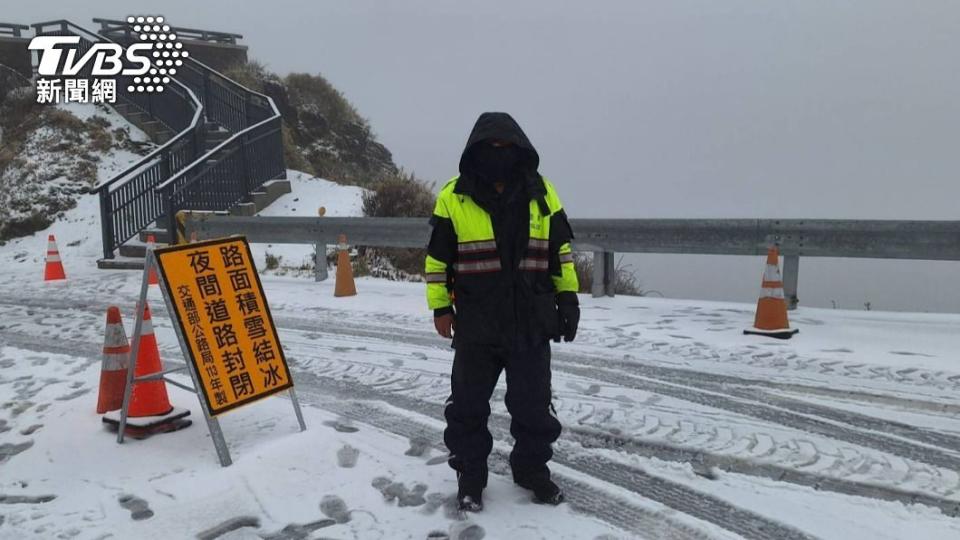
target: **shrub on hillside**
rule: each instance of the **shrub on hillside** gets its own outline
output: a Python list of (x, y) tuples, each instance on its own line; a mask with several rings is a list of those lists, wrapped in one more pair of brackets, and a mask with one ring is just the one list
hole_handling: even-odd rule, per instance
[[(364, 215), (371, 217), (429, 217), (433, 212), (434, 196), (430, 185), (416, 178), (413, 173), (407, 173), (401, 170), (397, 175), (381, 180), (364, 193), (362, 207)], [(375, 258), (381, 255), (396, 269), (411, 275), (418, 275), (422, 273), (424, 260), (426, 253), (425, 249), (391, 248), (381, 248), (374, 250), (366, 250), (364, 255)]]
[(401, 170), (397, 175), (379, 181), (364, 193), (362, 209), (365, 215), (371, 217), (428, 217), (432, 214), (435, 198), (430, 185), (420, 180), (412, 173), (407, 173)]
[(398, 172), (389, 150), (379, 143), (369, 124), (343, 94), (320, 74), (295, 73), (281, 77), (267, 70), (262, 64), (253, 61), (235, 65), (223, 74), (253, 90), (272, 97), (283, 119), (283, 134), (284, 156), (288, 167), (346, 185), (370, 186)]

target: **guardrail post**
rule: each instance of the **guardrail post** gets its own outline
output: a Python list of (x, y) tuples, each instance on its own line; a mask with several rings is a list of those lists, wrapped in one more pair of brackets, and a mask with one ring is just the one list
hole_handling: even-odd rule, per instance
[(609, 297), (613, 297), (615, 293), (615, 271), (614, 252), (604, 252), (604, 285), (605, 295)]
[(594, 254), (593, 269), (592, 292), (592, 297), (614, 296), (615, 271), (614, 258), (614, 252), (602, 251), (596, 251)]
[(797, 293), (798, 287), (799, 255), (784, 255), (784, 264), (783, 281), (785, 298), (787, 303), (788, 310), (795, 310), (798, 305), (798, 298)]
[(604, 255), (602, 251), (595, 251), (593, 258), (593, 269), (591, 293), (594, 298), (602, 297), (605, 296), (604, 279)]
[(315, 281), (319, 282), (328, 279), (328, 273), (326, 255), (326, 245), (322, 239), (315, 244), (315, 255), (314, 259), (315, 265), (314, 271)]

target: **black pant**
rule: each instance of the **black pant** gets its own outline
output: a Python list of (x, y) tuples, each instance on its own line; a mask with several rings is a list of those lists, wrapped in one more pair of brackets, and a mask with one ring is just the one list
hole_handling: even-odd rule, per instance
[(526, 348), (507, 348), (495, 346), (457, 343), (451, 379), (452, 393), (446, 404), (445, 413), (447, 427), (444, 433), (444, 440), (451, 454), (450, 464), (457, 472), (479, 476), (486, 485), (487, 458), (492, 449), (493, 439), (486, 425), (491, 410), (489, 402), (501, 372), (505, 368), (507, 380), (506, 406), (511, 416), (510, 430), (515, 442), (510, 458), (514, 479), (549, 474), (546, 464), (553, 455), (551, 445), (560, 435), (561, 425), (552, 408), (551, 397), (550, 343), (545, 340), (542, 345)]

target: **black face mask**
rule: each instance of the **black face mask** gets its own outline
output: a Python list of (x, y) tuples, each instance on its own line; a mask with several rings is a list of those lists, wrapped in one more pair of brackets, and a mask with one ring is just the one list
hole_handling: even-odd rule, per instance
[(480, 144), (473, 151), (473, 162), (482, 179), (491, 182), (509, 182), (513, 179), (515, 171), (520, 160), (520, 150), (513, 145), (498, 147), (488, 144)]

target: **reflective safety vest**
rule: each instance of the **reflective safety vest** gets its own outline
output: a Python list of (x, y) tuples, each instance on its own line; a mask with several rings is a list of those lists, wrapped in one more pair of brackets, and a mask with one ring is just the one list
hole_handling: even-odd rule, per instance
[[(446, 253), (434, 249), (426, 256), (425, 267), (428, 306), (432, 309), (441, 309), (451, 305), (452, 282), (457, 282), (457, 276), (470, 276), (502, 272), (501, 261), (490, 215), (467, 194), (454, 192), (459, 177), (455, 177), (444, 186), (437, 197), (433, 220), (436, 236), (440, 222), (450, 220), (456, 239), (456, 253)], [(518, 270), (551, 277), (553, 292), (577, 292), (579, 288), (570, 242), (572, 234), (559, 198), (552, 184), (543, 177), (544, 195), (530, 201), (529, 238), (524, 255), (519, 262)]]

